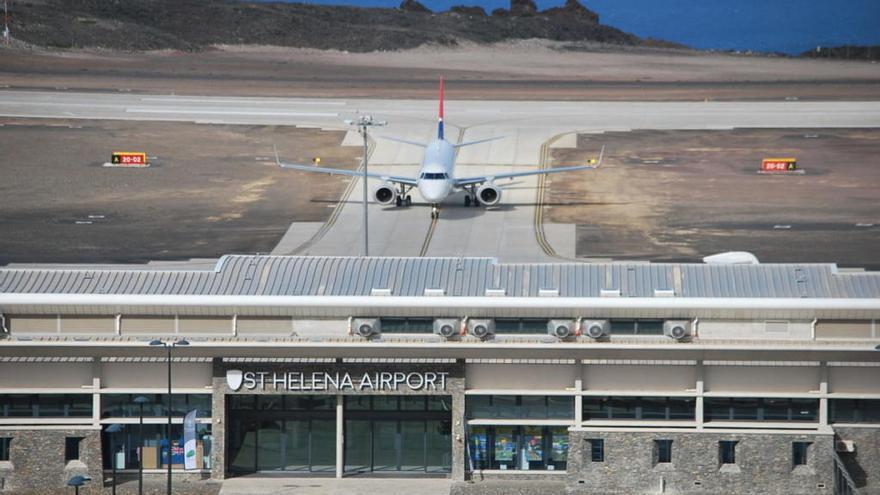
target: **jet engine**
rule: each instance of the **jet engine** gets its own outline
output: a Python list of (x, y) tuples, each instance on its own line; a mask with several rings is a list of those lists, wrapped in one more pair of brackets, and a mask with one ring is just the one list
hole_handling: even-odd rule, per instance
[(481, 186), (477, 192), (477, 196), (484, 206), (494, 206), (500, 202), (502, 193), (501, 188), (491, 183), (488, 183)]
[(385, 205), (391, 204), (395, 202), (397, 198), (397, 192), (393, 184), (387, 182), (378, 186), (374, 189), (373, 196), (377, 203)]

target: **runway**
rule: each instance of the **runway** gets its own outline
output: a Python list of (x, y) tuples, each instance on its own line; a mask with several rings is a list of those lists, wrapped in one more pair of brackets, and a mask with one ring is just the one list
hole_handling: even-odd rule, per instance
[[(880, 127), (880, 102), (825, 102), (803, 101), (757, 102), (562, 102), (446, 101), (447, 137), (456, 142), (504, 135), (505, 139), (462, 149), (457, 159), (457, 175), (481, 175), (503, 170), (527, 170), (541, 164), (547, 147), (573, 147), (575, 133), (594, 134), (597, 153), (602, 143), (601, 132), (641, 129), (688, 129)], [(389, 123), (374, 133), (375, 143), (370, 156), (371, 171), (415, 176), (421, 149), (381, 139), (382, 134), (426, 143), (435, 131), (437, 102), (422, 100), (331, 99), (164, 96), (103, 93), (0, 91), (0, 115), (9, 117), (143, 120), (238, 124), (281, 125), (345, 130), (344, 120), (362, 112)], [(370, 203), (370, 255), (378, 256), (494, 256), (506, 262), (546, 261), (574, 256), (574, 226), (542, 223), (534, 205), (539, 194), (537, 178), (515, 180), (504, 191), (500, 206), (493, 208), (464, 208), (461, 195), (449, 199), (443, 206), (440, 221), (432, 228), (428, 210), (414, 191), (414, 206), (400, 209)], [(294, 223), (273, 254), (355, 255), (362, 254), (361, 184), (355, 179), (327, 224)], [(341, 145), (360, 146), (360, 136), (350, 130)], [(254, 150), (254, 155), (268, 155), (270, 150)], [(600, 169), (582, 174), (602, 173)]]

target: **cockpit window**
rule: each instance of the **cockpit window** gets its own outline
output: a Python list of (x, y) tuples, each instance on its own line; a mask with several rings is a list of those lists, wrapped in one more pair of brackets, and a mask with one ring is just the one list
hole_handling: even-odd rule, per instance
[(422, 173), (420, 178), (423, 179), (433, 180), (437, 180), (448, 179), (448, 175), (445, 173)]

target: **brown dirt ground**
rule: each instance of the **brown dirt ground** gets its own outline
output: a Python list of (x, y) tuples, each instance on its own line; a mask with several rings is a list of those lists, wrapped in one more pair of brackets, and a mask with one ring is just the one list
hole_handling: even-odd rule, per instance
[[(593, 156), (599, 144), (607, 145), (607, 159), (601, 168), (578, 181), (550, 182), (545, 221), (577, 224), (577, 255), (581, 257), (606, 257), (660, 261), (694, 261), (704, 256), (722, 251), (741, 250), (753, 252), (763, 262), (836, 262), (841, 265), (880, 269), (880, 166), (875, 159), (880, 151), (880, 129), (833, 129), (739, 130), (725, 131), (643, 131), (578, 137), (579, 149), (553, 150), (554, 165), (575, 164)], [(784, 176), (757, 174), (762, 157), (795, 156), (805, 174)]]
[[(292, 221), (325, 221), (347, 183), (334, 178), (279, 169), (275, 166), (272, 145), (276, 144), (284, 160), (309, 163), (314, 156), (322, 156), (322, 164), (355, 169), (360, 149), (338, 146), (345, 133), (271, 126), (200, 125), (184, 123), (113, 121), (0, 119), (0, 142), (4, 143), (0, 163), (0, 262), (133, 262), (211, 257), (232, 253), (270, 252)], [(145, 169), (102, 168), (113, 151), (146, 151), (153, 165)]]
[(213, 95), (410, 98), (436, 98), (436, 80), (443, 74), (449, 81), (449, 98), (463, 99), (594, 100), (684, 100), (781, 99), (795, 97), (802, 99), (880, 99), (880, 64), (865, 62), (781, 58), (667, 50), (603, 51), (570, 51), (548, 41), (529, 40), (495, 45), (464, 46), (456, 49), (428, 47), (396, 52), (353, 53), (272, 47), (221, 47), (199, 53), (165, 51), (133, 53), (81, 51), (54, 52), (0, 47), (0, 86), (20, 88), (87, 90)]

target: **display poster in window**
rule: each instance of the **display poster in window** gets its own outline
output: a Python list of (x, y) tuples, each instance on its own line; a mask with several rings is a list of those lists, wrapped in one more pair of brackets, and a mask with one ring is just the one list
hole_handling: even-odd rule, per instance
[(525, 452), (524, 460), (531, 462), (537, 461), (540, 462), (543, 458), (543, 444), (541, 435), (525, 436), (525, 445), (524, 454)]
[(192, 470), (197, 469), (196, 434), (196, 423), (197, 409), (193, 409), (187, 413), (184, 419), (184, 466), (186, 470)]
[(513, 436), (510, 434), (496, 434), (494, 454), (495, 460), (499, 462), (510, 462), (514, 460), (515, 451), (514, 447)]
[(552, 457), (554, 461), (564, 461), (567, 459), (568, 443), (568, 436), (554, 436), (552, 442)]

